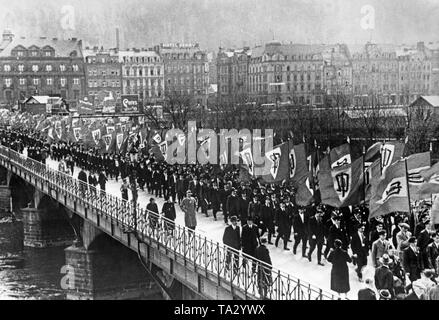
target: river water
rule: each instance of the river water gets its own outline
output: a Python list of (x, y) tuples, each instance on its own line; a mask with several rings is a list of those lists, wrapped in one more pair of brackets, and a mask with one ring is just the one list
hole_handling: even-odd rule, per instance
[(60, 272), (61, 268), (65, 263), (64, 248), (50, 248), (38, 249), (23, 247), (23, 228), (21, 222), (12, 222), (4, 219), (0, 221), (0, 300), (13, 300), (18, 299), (23, 300), (27, 299), (36, 300), (56, 300), (65, 299), (65, 294), (60, 285), (60, 281), (63, 276)]

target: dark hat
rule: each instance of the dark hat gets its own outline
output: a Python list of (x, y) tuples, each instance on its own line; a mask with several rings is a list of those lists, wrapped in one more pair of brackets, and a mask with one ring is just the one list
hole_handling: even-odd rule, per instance
[(334, 246), (337, 248), (341, 247), (342, 245), (342, 241), (340, 239), (336, 239), (334, 242)]
[(384, 230), (382, 230), (378, 232), (378, 234), (379, 236), (384, 235), (386, 235), (386, 231)]
[(236, 222), (238, 220), (237, 216), (232, 216), (230, 219), (231, 222)]
[(261, 237), (260, 240), (261, 244), (267, 243), (267, 238), (265, 237)]
[(415, 243), (417, 239), (415, 238), (417, 237), (412, 236), (408, 241), (408, 243)]
[(150, 198), (150, 202), (156, 200), (154, 198)]

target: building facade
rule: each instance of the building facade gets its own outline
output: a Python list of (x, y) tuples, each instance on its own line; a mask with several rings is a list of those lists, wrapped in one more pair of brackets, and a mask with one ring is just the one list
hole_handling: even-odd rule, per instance
[(162, 44), (155, 46), (154, 50), (163, 58), (165, 69), (165, 90), (167, 98), (182, 96), (187, 96), (191, 98), (194, 103), (205, 106), (207, 102), (209, 83), (209, 66), (207, 52), (201, 49), (199, 44), (186, 44), (175, 43), (171, 44)]
[(323, 96), (325, 92), (324, 83), (324, 79), (325, 63), (323, 54), (327, 48), (323, 45), (308, 45), (282, 44), (279, 42), (272, 42), (260, 47), (253, 48), (250, 60), (248, 77), (249, 99), (254, 102), (269, 104), (275, 104), (281, 102), (311, 106), (314, 105), (319, 106), (323, 104)]
[(244, 47), (246, 48), (235, 50), (230, 49), (228, 50), (220, 49), (217, 56), (217, 65), (218, 75), (217, 79), (218, 87), (218, 99), (219, 103), (243, 103), (248, 101), (248, 94), (249, 90), (248, 79), (249, 79), (248, 75), (251, 53), (250, 47)]
[(75, 106), (78, 101), (86, 92), (84, 67), (81, 41), (74, 38), (68, 40), (50, 39), (45, 37), (35, 38), (15, 38), (11, 32), (5, 31), (3, 35), (0, 56), (0, 81), (1, 85), (0, 104), (7, 106), (13, 106), (23, 101), (28, 97), (35, 95), (58, 95), (65, 99), (70, 106)]
[(116, 105), (120, 100), (122, 89), (122, 65), (119, 61), (118, 51), (115, 49), (104, 50), (103, 48), (94, 47), (93, 49), (86, 48), (83, 53), (85, 62), (86, 92), (89, 101), (95, 105), (102, 105), (105, 103), (109, 103)]
[(165, 90), (164, 71), (164, 63), (162, 58), (156, 51), (145, 49), (132, 49), (128, 50), (119, 51), (119, 61), (122, 65), (122, 88), (123, 94), (139, 94), (139, 101), (144, 105), (152, 105), (159, 104), (163, 102)]

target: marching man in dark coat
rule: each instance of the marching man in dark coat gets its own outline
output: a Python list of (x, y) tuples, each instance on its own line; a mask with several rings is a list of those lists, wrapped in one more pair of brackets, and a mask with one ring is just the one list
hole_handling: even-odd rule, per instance
[[(227, 198), (226, 206), (227, 208), (226, 210), (228, 215), (231, 216), (239, 216), (239, 199), (236, 194), (236, 190), (237, 189), (233, 188), (231, 193)], [(242, 226), (244, 226), (244, 222), (241, 221)], [(225, 222), (227, 223), (226, 219), (225, 217)]]
[(289, 217), (285, 207), (285, 203), (281, 202), (280, 204), (280, 208), (276, 209), (276, 215), (275, 213), (276, 220), (278, 227), (278, 234), (275, 241), (275, 245), (277, 248), (279, 241), (279, 239), (282, 238), (284, 247), (284, 250), (289, 250), (291, 249), (287, 248), (288, 240), (288, 236), (290, 232), (291, 226), (289, 222)]
[(172, 232), (174, 229), (174, 222), (176, 218), (176, 212), (174, 203), (169, 196), (166, 196), (165, 199), (166, 202), (163, 204), (162, 211), (164, 217), (170, 220), (165, 222), (166, 230), (170, 233), (172, 234)]
[(334, 249), (330, 251), (327, 260), (332, 263), (331, 276), (331, 289), (339, 294), (343, 293), (347, 298), (347, 292), (351, 291), (350, 290), (349, 277), (349, 271), (347, 263), (352, 261), (348, 253), (342, 247), (342, 241), (337, 238), (334, 242)]
[(237, 217), (235, 216), (230, 217), (231, 225), (229, 225), (225, 228), (223, 236), (223, 243), (236, 251), (231, 250), (227, 252), (226, 261), (227, 269), (230, 269), (231, 260), (233, 260), (233, 266), (235, 275), (238, 271), (239, 251), (241, 248), (241, 242), (240, 229), (237, 223)]
[(394, 297), (394, 287), (393, 274), (391, 270), (389, 269), (389, 265), (391, 261), (389, 256), (388, 254), (384, 254), (380, 259), (380, 264), (381, 264), (375, 271), (375, 285), (378, 291), (379, 290), (388, 290), (392, 297), (393, 295)]
[(261, 299), (266, 299), (267, 295), (267, 290), (272, 281), (271, 271), (272, 267), (272, 264), (270, 256), (269, 251), (266, 246), (267, 240), (264, 236), (260, 241), (260, 245), (256, 248), (255, 253), (255, 257), (259, 260), (266, 263), (268, 265), (259, 264), (257, 272), (258, 272), (258, 283), (259, 291)]
[(299, 208), (299, 212), (293, 219), (293, 227), (295, 243), (294, 242), (293, 252), (295, 255), (298, 246), (301, 241), (302, 243), (302, 257), (307, 257), (306, 254), (306, 250), (308, 234), (308, 216), (307, 216), (305, 208)]
[(210, 188), (209, 197), (209, 201), (211, 205), (212, 211), (213, 216), (215, 221), (217, 221), (217, 212), (220, 211), (221, 201), (220, 192), (217, 184), (215, 183), (213, 183), (211, 190)]
[(322, 251), (324, 241), (325, 227), (323, 220), (323, 210), (318, 209), (314, 217), (311, 217), (309, 221), (309, 238), (310, 248), (308, 254), (308, 259), (311, 263), (311, 258), (312, 254), (317, 246), (317, 257), (318, 265), (325, 266), (321, 261)]
[(357, 232), (352, 235), (351, 243), (351, 247), (353, 254), (353, 259), (357, 266), (356, 270), (359, 280), (362, 281), (362, 268), (367, 265), (367, 259), (369, 252), (369, 245), (368, 240), (365, 234), (365, 225), (357, 225)]
[[(254, 225), (251, 217), (248, 217), (247, 222), (247, 223), (242, 229), (241, 240), (242, 246), (242, 252), (252, 257), (255, 257), (255, 251), (258, 245), (259, 241), (259, 232), (257, 226)], [(253, 263), (252, 269), (254, 273), (255, 272), (256, 266), (254, 262)], [(244, 260), (243, 264), (246, 265), (246, 261)]]

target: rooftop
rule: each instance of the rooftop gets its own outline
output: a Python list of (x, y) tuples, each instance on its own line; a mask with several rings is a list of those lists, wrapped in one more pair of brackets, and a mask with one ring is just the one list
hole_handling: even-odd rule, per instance
[(47, 37), (31, 38), (17, 37), (12, 40), (0, 53), (0, 57), (7, 57), (11, 56), (11, 52), (14, 48), (21, 47), (28, 49), (32, 47), (36, 47), (41, 49), (45, 47), (50, 47), (54, 49), (55, 53), (55, 57), (69, 57), (72, 52), (76, 51), (76, 57), (82, 57), (82, 45), (81, 40), (74, 38), (67, 40), (63, 40), (56, 38), (45, 38)]

